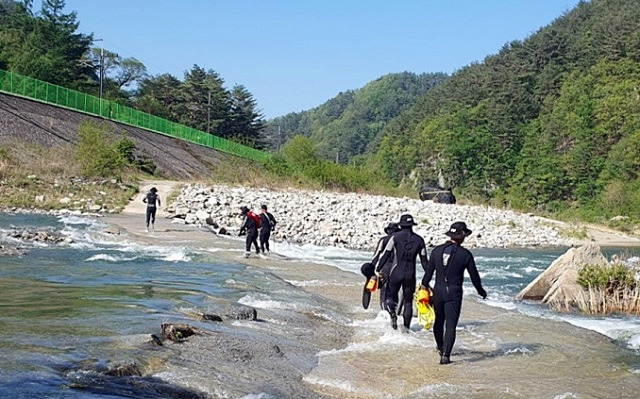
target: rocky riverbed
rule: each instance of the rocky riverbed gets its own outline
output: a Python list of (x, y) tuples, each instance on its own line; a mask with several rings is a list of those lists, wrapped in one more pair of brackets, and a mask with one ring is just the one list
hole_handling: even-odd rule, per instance
[(355, 249), (372, 250), (388, 222), (399, 220), (400, 214), (411, 213), (419, 224), (414, 230), (424, 237), (427, 244), (431, 246), (439, 244), (445, 238), (444, 233), (454, 221), (465, 221), (473, 232), (472, 239), (468, 240), (468, 247), (514, 247), (569, 246), (576, 244), (579, 240), (565, 236), (565, 231), (571, 231), (572, 226), (533, 215), (479, 206), (441, 204), (409, 198), (396, 198), (373, 195), (319, 191), (253, 189), (220, 185), (208, 186), (190, 184), (182, 187), (179, 196), (166, 210), (175, 223), (209, 225), (216, 233), (221, 229), (236, 235), (241, 222), (240, 207), (245, 204), (258, 213), (261, 204), (266, 204), (279, 222), (273, 234), (274, 239), (325, 246), (342, 246)]

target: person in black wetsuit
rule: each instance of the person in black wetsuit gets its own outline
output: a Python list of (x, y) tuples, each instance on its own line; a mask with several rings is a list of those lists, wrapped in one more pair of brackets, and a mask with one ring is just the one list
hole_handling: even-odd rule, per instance
[(435, 271), (436, 277), (433, 292), (433, 305), (435, 313), (435, 318), (433, 329), (438, 351), (441, 355), (440, 364), (450, 364), (450, 356), (456, 337), (456, 328), (460, 315), (463, 296), (463, 287), (464, 271), (467, 270), (478, 294), (485, 300), (487, 294), (482, 286), (480, 277), (475, 264), (474, 258), (470, 251), (461, 246), (465, 238), (472, 233), (463, 222), (457, 222), (452, 224), (450, 229), (445, 234), (450, 237), (450, 241), (435, 247), (432, 252), (422, 282), (424, 288), (428, 287)]
[[(161, 206), (160, 198), (155, 187), (152, 187), (149, 192), (148, 191), (142, 201), (147, 204), (146, 211), (146, 231), (149, 232), (149, 225), (151, 220), (151, 228), (154, 229), (155, 220), (156, 212), (157, 207)], [(157, 201), (157, 206), (155, 205)]]
[(380, 303), (381, 309), (385, 309), (385, 299), (386, 295), (385, 288), (385, 281), (384, 276), (388, 276), (393, 263), (392, 257), (389, 257), (388, 261), (381, 267), (381, 271), (377, 276), (375, 270), (375, 266), (386, 247), (393, 234), (400, 230), (399, 224), (392, 222), (385, 227), (384, 232), (386, 235), (380, 238), (378, 242), (371, 262), (364, 263), (361, 268), (362, 274), (369, 279), (375, 276), (378, 280), (378, 287), (380, 294)]
[(426, 271), (427, 261), (427, 253), (424, 238), (413, 232), (412, 227), (417, 224), (411, 215), (403, 214), (399, 223), (400, 231), (396, 232), (389, 240), (382, 255), (376, 265), (376, 272), (381, 273), (389, 258), (394, 256), (392, 265), (389, 271), (389, 276), (382, 276), (386, 283), (385, 306), (391, 317), (392, 328), (397, 329), (397, 318), (396, 311), (398, 304), (399, 289), (403, 288), (403, 310), (404, 326), (408, 331), (413, 313), (413, 296), (416, 286), (416, 260), (419, 255), (422, 266)]
[(258, 216), (253, 213), (247, 206), (241, 206), (241, 212), (243, 216), (243, 221), (241, 226), (239, 235), (242, 235), (246, 233), (245, 257), (249, 257), (251, 250), (251, 244), (255, 245), (256, 253), (259, 255), (260, 251), (257, 240), (258, 234), (258, 227), (256, 219), (259, 220)]
[(277, 223), (273, 215), (267, 211), (267, 205), (263, 204), (261, 207), (261, 212), (259, 216), (261, 221), (261, 226), (259, 238), (260, 238), (260, 249), (264, 255), (265, 251), (270, 252), (269, 245), (269, 239), (272, 231)]

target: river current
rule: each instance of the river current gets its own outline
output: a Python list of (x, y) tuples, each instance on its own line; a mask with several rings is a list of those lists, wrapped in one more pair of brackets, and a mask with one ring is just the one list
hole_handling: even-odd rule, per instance
[[(251, 267), (241, 259), (241, 242), (237, 239), (237, 259), (216, 257), (217, 247), (194, 247), (187, 241), (161, 245), (145, 244), (121, 238), (115, 239), (102, 232), (107, 225), (99, 219), (85, 217), (0, 214), (0, 235), (5, 244), (28, 246), (26, 255), (0, 258), (0, 397), (25, 398), (45, 397), (58, 398), (191, 397), (179, 391), (180, 382), (205, 380), (206, 375), (192, 376), (200, 371), (166, 366), (154, 369), (155, 397), (118, 385), (102, 384), (99, 389), (83, 385), (83, 375), (107, 369), (109, 363), (140, 359), (150, 333), (158, 333), (161, 322), (168, 320), (198, 325), (188, 315), (193, 311), (203, 312), (212, 309), (212, 299), (256, 307), (264, 323), (252, 328), (257, 333), (283, 341), (293, 333), (285, 322), (303, 314), (354, 327), (365, 334), (377, 334), (378, 345), (394, 339), (394, 345), (432, 346), (426, 335), (413, 334), (408, 337), (389, 335), (384, 313), (372, 311), (369, 321), (351, 321), (337, 311), (323, 305), (318, 296), (306, 293), (305, 288), (323, 285), (324, 276), (311, 274), (306, 278), (287, 280), (278, 278), (267, 270)], [(614, 342), (629, 374), (640, 374), (640, 318), (613, 316), (600, 317), (556, 313), (535, 303), (514, 301), (514, 296), (567, 248), (541, 249), (477, 249), (473, 252), (489, 296), (485, 303), (499, 310), (511, 311), (541, 319), (560, 321), (598, 332)], [(370, 257), (369, 253), (337, 248), (282, 243), (274, 243), (274, 252), (287, 261), (328, 265), (359, 276), (359, 266)], [(49, 245), (14, 241), (4, 235), (7, 230), (44, 229), (54, 230), (74, 239), (74, 244)], [(323, 372), (312, 358), (328, 359), (336, 353), (333, 349), (305, 356), (302, 349), (297, 365), (307, 384), (332, 384), (331, 371)], [(189, 383), (196, 393), (203, 392), (214, 397), (273, 398), (268, 387), (244, 391), (227, 379), (216, 383), (229, 385), (228, 392), (216, 391), (200, 382)], [(415, 397), (461, 396), (446, 384), (435, 390), (423, 389)], [(230, 327), (210, 327), (240, 337), (247, 333), (247, 322), (237, 322)], [(467, 282), (466, 301), (480, 301)], [(512, 347), (504, 350), (519, 352), (528, 351), (527, 347)], [(329, 388), (350, 391), (352, 387), (337, 385)], [(624, 250), (632, 256), (638, 256), (638, 250)], [(164, 382), (168, 384), (164, 391), (156, 389)], [(619, 250), (606, 249), (609, 256)], [(361, 286), (353, 285), (353, 290), (359, 293)]]

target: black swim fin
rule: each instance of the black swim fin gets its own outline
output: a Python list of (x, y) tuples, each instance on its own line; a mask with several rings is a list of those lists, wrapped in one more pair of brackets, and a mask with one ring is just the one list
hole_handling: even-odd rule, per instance
[(362, 305), (364, 309), (368, 309), (370, 303), (371, 297), (371, 293), (367, 288), (367, 284), (368, 286), (369, 279), (368, 278), (365, 282), (363, 290), (362, 299)]

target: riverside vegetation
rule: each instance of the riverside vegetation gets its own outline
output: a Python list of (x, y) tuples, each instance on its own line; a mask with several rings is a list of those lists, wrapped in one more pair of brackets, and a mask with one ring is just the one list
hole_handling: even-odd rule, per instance
[(7, 207), (53, 209), (74, 209), (86, 211), (120, 211), (137, 189), (135, 183), (136, 175), (140, 169), (153, 170), (153, 163), (147, 159), (136, 159), (133, 154), (135, 146), (132, 141), (123, 136), (118, 139), (107, 132), (104, 126), (87, 122), (79, 126), (76, 145), (47, 147), (25, 141), (16, 140), (3, 144), (0, 148), (0, 206)]
[(640, 274), (640, 271), (628, 267), (619, 261), (619, 257), (610, 265), (586, 265), (578, 271), (577, 283), (583, 288), (583, 295), (577, 298), (577, 307), (583, 312), (591, 314), (603, 314), (620, 313), (640, 315), (640, 289), (637, 278)]

